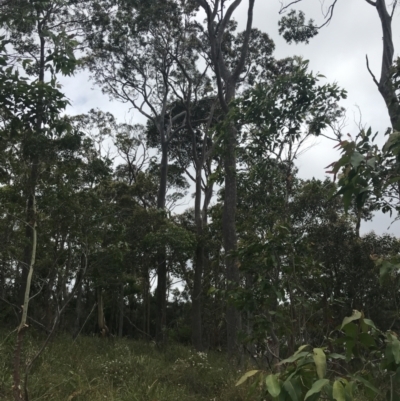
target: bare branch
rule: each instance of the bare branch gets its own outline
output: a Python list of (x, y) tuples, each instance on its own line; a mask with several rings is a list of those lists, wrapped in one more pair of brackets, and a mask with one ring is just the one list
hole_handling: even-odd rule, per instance
[(366, 62), (367, 68), (369, 72), (372, 77), (374, 82), (377, 86), (379, 89), (379, 84), (375, 76), (372, 72), (369, 66), (369, 60), (367, 54), (366, 56)]
[(247, 55), (252, 27), (253, 17), (253, 12), (255, 0), (249, 0), (248, 14), (247, 19), (247, 23), (245, 35), (241, 51), (239, 60), (234, 72), (233, 72), (232, 76), (235, 81), (239, 78), (240, 74), (243, 69)]
[(294, 4), (301, 2), (303, 0), (296, 0), (291, 2), (285, 6), (283, 6), (283, 2), (281, 2), (281, 8), (279, 12), (279, 14), (283, 14), (288, 8)]
[[(324, 13), (324, 17), (326, 18), (326, 21), (321, 25), (315, 28), (320, 29), (329, 24), (332, 19), (335, 6), (336, 6), (338, 0), (334, 0), (332, 4), (328, 7), (328, 9), (326, 13)], [(279, 14), (283, 14), (288, 8), (294, 4), (301, 2), (303, 0), (296, 0), (291, 2), (285, 6), (284, 7), (282, 1), (281, 4), (281, 8), (279, 12)], [(371, 0), (365, 0), (367, 1), (372, 3)]]
[(371, 0), (365, 0), (366, 2), (375, 7), (376, 7), (376, 2), (375, 2)]
[(390, 18), (392, 19), (396, 8), (398, 3), (398, 1), (396, 0), (393, 2), (392, 10)]
[(335, 0), (329, 7), (327, 13), (323, 16), (328, 19), (320, 26), (316, 28), (319, 29), (320, 29), (328, 24), (331, 20), (333, 16), (334, 8), (338, 0)]
[(224, 32), (226, 27), (229, 22), (234, 11), (240, 4), (243, 0), (235, 0), (229, 7), (222, 21), (220, 26), (218, 28), (218, 37), (217, 39), (219, 44), (221, 43)]

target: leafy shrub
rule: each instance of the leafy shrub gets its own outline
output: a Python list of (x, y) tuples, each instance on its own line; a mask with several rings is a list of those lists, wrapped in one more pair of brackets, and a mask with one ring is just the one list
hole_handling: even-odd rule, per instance
[[(249, 371), (237, 382), (237, 386), (247, 381), (250, 377), (255, 376), (253, 387), (263, 385), (266, 393), (280, 401), (294, 401), (326, 399), (340, 401), (353, 401), (359, 393), (363, 398), (373, 400), (381, 398), (385, 395), (387, 400), (394, 401), (400, 400), (400, 342), (396, 333), (390, 331), (385, 334), (377, 329), (372, 321), (364, 317), (363, 313), (355, 310), (352, 316), (344, 318), (340, 331), (341, 335), (335, 339), (331, 339), (325, 347), (311, 349), (310, 345), (303, 345), (290, 357), (280, 362), (276, 367), (279, 372), (273, 373), (256, 370)], [(333, 352), (335, 348), (341, 353)]]

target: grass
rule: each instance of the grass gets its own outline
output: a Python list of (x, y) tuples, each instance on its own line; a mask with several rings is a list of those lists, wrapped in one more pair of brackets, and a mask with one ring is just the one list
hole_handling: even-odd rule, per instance
[[(250, 396), (245, 386), (235, 387), (235, 383), (242, 374), (234, 364), (229, 364), (223, 353), (197, 353), (184, 346), (173, 344), (161, 353), (153, 343), (125, 339), (110, 341), (99, 338), (81, 337), (74, 344), (69, 336), (58, 336), (49, 346), (37, 362), (30, 375), (29, 386), (30, 401), (54, 400), (59, 401), (176, 401), (180, 400), (191, 401), (253, 401), (261, 399), (255, 394)], [(0, 400), (12, 400), (11, 388), (12, 384), (12, 359), (15, 335), (5, 340), (6, 333), (0, 333)], [(34, 355), (42, 342), (31, 334), (25, 338), (25, 354), (28, 359)]]

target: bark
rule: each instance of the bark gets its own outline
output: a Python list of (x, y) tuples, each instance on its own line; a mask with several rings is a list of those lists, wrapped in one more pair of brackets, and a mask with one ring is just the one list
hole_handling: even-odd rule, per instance
[(102, 293), (102, 289), (98, 287), (97, 292), (97, 299), (98, 319), (98, 326), (101, 338), (102, 337), (108, 337), (109, 333), (109, 329), (106, 325), (104, 314), (103, 298)]
[(119, 303), (119, 312), (118, 331), (118, 337), (121, 338), (122, 338), (123, 332), (124, 312), (124, 305), (125, 307), (124, 298), (124, 285), (122, 282), (120, 286)]
[(195, 205), (195, 218), (197, 241), (194, 264), (194, 279), (192, 297), (192, 344), (197, 351), (203, 351), (202, 334), (202, 318), (201, 314), (202, 310), (201, 304), (202, 286), (202, 279), (204, 263), (204, 251), (203, 228), (203, 222), (201, 210), (201, 199), (202, 195), (201, 178), (202, 167), (199, 163), (196, 167), (196, 182)]
[[(165, 343), (166, 339), (165, 335), (166, 321), (166, 309), (167, 301), (166, 297), (167, 289), (167, 268), (166, 253), (165, 249), (160, 251), (157, 257), (157, 276), (158, 280), (156, 294), (156, 339), (158, 343)], [(157, 203), (158, 209), (163, 210), (165, 209), (166, 201), (167, 183), (168, 165), (168, 145), (164, 138), (162, 140), (162, 156), (160, 170), (160, 184)]]
[[(225, 259), (227, 286), (228, 290), (234, 291), (239, 283), (240, 278), (237, 257), (233, 255), (237, 248), (236, 219), (237, 188), (236, 177), (236, 131), (235, 127), (231, 126), (227, 141), (226, 152), (224, 160), (225, 170), (225, 191), (222, 224), (223, 243), (225, 252)], [(228, 303), (226, 313), (227, 335), (227, 340), (228, 354), (233, 355), (238, 351), (237, 336), (241, 326), (241, 322), (240, 313), (234, 305)]]
[[(25, 232), (26, 244), (23, 255), (23, 261), (21, 270), (21, 274), (19, 278), (19, 292), (18, 301), (19, 305), (23, 305), (28, 277), (29, 271), (29, 267), (31, 256), (33, 237), (33, 232), (31, 224), (27, 224), (25, 228)], [(32, 164), (28, 183), (27, 184), (26, 195), (27, 199), (26, 216), (26, 222), (29, 223), (33, 222), (36, 218), (34, 210), (34, 199), (38, 177), (38, 160), (36, 157)]]
[[(26, 187), (27, 206), (26, 209), (26, 222), (34, 222), (36, 218), (34, 208), (35, 196), (39, 173), (39, 154), (36, 148), (33, 158), (30, 161), (30, 172), (28, 181)], [(25, 236), (27, 240), (27, 244), (24, 251), (24, 258), (22, 266), (22, 270), (20, 280), (20, 287), (19, 297), (20, 305), (23, 305), (24, 297), (28, 276), (28, 268), (31, 258), (31, 254), (33, 238), (33, 231), (30, 225), (26, 225)], [(38, 22), (38, 32), (40, 43), (39, 68), (38, 83), (44, 83), (45, 59), (45, 40), (42, 33), (43, 22)], [(36, 106), (37, 121), (36, 121), (35, 134), (39, 134), (42, 128), (43, 120), (43, 103), (41, 99)]]
[(78, 286), (77, 291), (76, 310), (75, 308), (76, 316), (73, 331), (73, 339), (75, 340), (77, 337), (81, 329), (81, 325), (82, 307), (82, 295), (83, 289), (82, 282), (80, 282)]
[(376, 82), (379, 90), (386, 104), (391, 122), (393, 130), (400, 131), (400, 103), (393, 85), (391, 77), (393, 64), (394, 50), (392, 31), (392, 17), (396, 7), (396, 3), (393, 4), (392, 15), (388, 12), (385, 0), (376, 0), (375, 2), (367, 1), (376, 7), (381, 22), (383, 37), (383, 49), (382, 60), (381, 75), (378, 83)]
[[(235, 97), (237, 84), (245, 63), (248, 51), (253, 18), (253, 12), (255, 0), (249, 0), (246, 30), (242, 47), (237, 59), (237, 63), (232, 72), (228, 69), (220, 49), (224, 33), (233, 13), (243, 0), (236, 0), (229, 6), (216, 24), (218, 13), (219, 2), (214, 2), (212, 10), (206, 0), (196, 0), (206, 13), (207, 19), (208, 36), (211, 50), (211, 61), (214, 67), (218, 89), (218, 95), (221, 107), (225, 115), (226, 122), (228, 122), (229, 104)], [(225, 251), (226, 278), (228, 283), (228, 289), (232, 289), (239, 285), (240, 278), (237, 259), (233, 254), (237, 249), (236, 218), (237, 188), (236, 181), (236, 159), (237, 129), (231, 124), (227, 124), (228, 128), (226, 134), (224, 151), (225, 189), (222, 225), (223, 242)], [(241, 325), (240, 312), (232, 305), (228, 305), (226, 314), (227, 330), (227, 342), (228, 354), (231, 358), (238, 352), (237, 335)]]
[(81, 268), (78, 273), (77, 278), (77, 287), (76, 291), (77, 295), (76, 300), (76, 316), (74, 324), (73, 333), (73, 339), (76, 339), (78, 335), (81, 330), (82, 305), (83, 282), (83, 275), (85, 271), (86, 259), (84, 255), (82, 253), (81, 260)]
[[(37, 241), (36, 220), (30, 221), (32, 233), (32, 248), (30, 253), (31, 257), (29, 264), (29, 268), (27, 277), (22, 310), (22, 315), (19, 327), (18, 326), (16, 348), (14, 356), (13, 388), (14, 397), (15, 401), (23, 400), (21, 389), (20, 380), (21, 358), (23, 343), (23, 339), (24, 333), (27, 327), (27, 322), (29, 299), (32, 279), (36, 257)], [(35, 197), (33, 197), (32, 209), (34, 217), (36, 215), (36, 210)]]

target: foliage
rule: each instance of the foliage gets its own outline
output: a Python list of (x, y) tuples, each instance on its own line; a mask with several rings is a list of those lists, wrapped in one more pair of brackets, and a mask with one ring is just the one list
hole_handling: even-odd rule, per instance
[[(61, 335), (55, 338), (46, 351), (38, 368), (32, 373), (31, 386), (32, 399), (41, 398), (76, 401), (114, 399), (125, 401), (134, 399), (150, 401), (156, 399), (171, 401), (182, 399), (193, 401), (207, 401), (214, 399), (225, 401), (257, 401), (257, 395), (249, 398), (245, 389), (236, 389), (234, 384), (239, 374), (236, 368), (227, 362), (224, 354), (216, 352), (197, 354), (188, 347), (173, 343), (165, 352), (160, 352), (154, 343), (127, 339), (104, 341), (98, 338), (88, 337), (81, 337), (73, 344), (69, 336)], [(0, 364), (3, 368), (0, 374), (0, 398), (10, 400), (11, 380), (11, 372), (7, 362), (11, 356), (13, 340), (8, 339), (6, 344), (3, 344), (7, 333), (3, 331), (0, 336), (2, 341), (0, 351)], [(28, 335), (27, 346), (32, 350), (39, 346), (41, 337)]]
[[(312, 348), (308, 345), (303, 345), (291, 356), (279, 362), (277, 366), (278, 373), (268, 373), (256, 370), (248, 371), (235, 385), (243, 384), (248, 378), (257, 374), (257, 383), (264, 383), (265, 389), (272, 397), (281, 400), (301, 400), (326, 398), (330, 400), (355, 400), (360, 395), (369, 399), (374, 399), (378, 395), (383, 395), (376, 385), (386, 393), (387, 399), (397, 399), (400, 380), (400, 342), (397, 335), (393, 332), (389, 331), (385, 333), (377, 329), (373, 322), (369, 319), (365, 318), (362, 312), (354, 310), (352, 316), (344, 318), (337, 335), (331, 332), (326, 346), (321, 348)], [(336, 353), (336, 349), (342, 349), (344, 353)]]
[(314, 22), (311, 18), (306, 25), (305, 20), (305, 14), (301, 11), (291, 10), (288, 14), (282, 17), (280, 21), (278, 22), (279, 26), (279, 32), (289, 44), (293, 42), (297, 43), (304, 42), (308, 44), (310, 39), (318, 34), (318, 28), (314, 24)]

